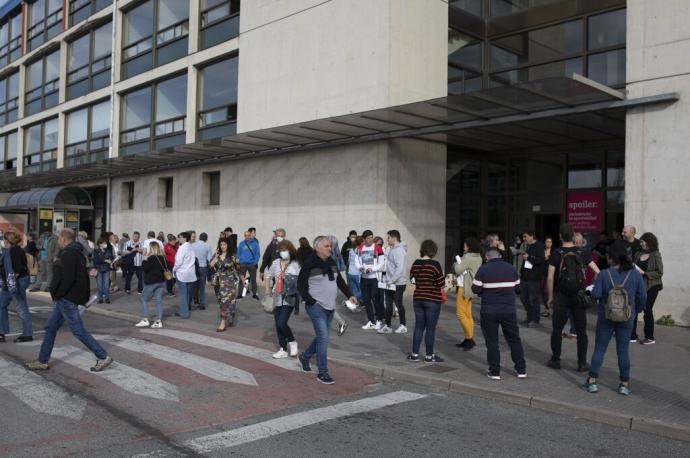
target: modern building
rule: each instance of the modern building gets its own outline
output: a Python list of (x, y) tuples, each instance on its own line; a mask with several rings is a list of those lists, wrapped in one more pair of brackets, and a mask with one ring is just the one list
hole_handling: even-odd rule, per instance
[(350, 229), (400, 229), (413, 257), (425, 237), (439, 241), (445, 262), (460, 250), (465, 236), (495, 232), (508, 241), (525, 228), (534, 228), (539, 237), (556, 236), (559, 223), (571, 222), (594, 243), (601, 232), (619, 232), (625, 222), (659, 236), (666, 269), (657, 311), (690, 323), (682, 265), (688, 253), (681, 230), (690, 222), (690, 189), (682, 185), (690, 166), (686, 150), (690, 108), (690, 2), (635, 0), (244, 0), (9, 0), (0, 8), (0, 206), (4, 221), (38, 233), (57, 224), (78, 227), (96, 236), (101, 230), (174, 232), (191, 228), (214, 235), (228, 224), (237, 230), (256, 225), (261, 242), (269, 240), (271, 228), (287, 227), (289, 239), (329, 232), (344, 237)]

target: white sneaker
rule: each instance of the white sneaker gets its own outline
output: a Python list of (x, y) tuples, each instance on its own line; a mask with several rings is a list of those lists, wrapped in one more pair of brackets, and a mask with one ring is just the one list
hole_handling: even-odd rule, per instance
[(348, 300), (346, 300), (345, 302), (344, 300), (344, 305), (352, 312), (356, 312), (358, 308), (359, 307)]
[(389, 334), (393, 332), (393, 331), (389, 326), (385, 325), (383, 325), (377, 331), (378, 333), (383, 334)]
[(135, 326), (139, 328), (148, 327), (150, 326), (149, 320), (145, 318), (135, 325)]
[(378, 320), (377, 320), (375, 325), (375, 329), (378, 331), (380, 329), (384, 326), (384, 323), (382, 321)]
[(290, 341), (292, 342), (288, 342), (288, 347), (289, 357), (293, 357), (297, 356), (298, 352), (298, 343), (295, 341)]
[(275, 359), (287, 358), (288, 356), (288, 354), (284, 349), (280, 348), (279, 351), (273, 354), (272, 357)]
[(163, 328), (162, 321), (158, 320), (157, 320), (151, 325), (151, 329), (152, 328), (158, 329)]
[(401, 325), (393, 332), (400, 334), (408, 333), (407, 332), (408, 330), (406, 326), (405, 325)]
[(368, 323), (363, 326), (362, 327), (363, 330), (371, 330), (378, 329), (376, 325), (369, 321)]

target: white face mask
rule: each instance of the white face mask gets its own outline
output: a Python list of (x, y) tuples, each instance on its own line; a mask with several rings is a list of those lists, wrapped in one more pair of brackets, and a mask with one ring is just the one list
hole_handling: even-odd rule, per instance
[(276, 238), (277, 243), (278, 242), (282, 242), (284, 239), (284, 237), (278, 236)]
[(102, 244), (101, 247), (102, 249), (106, 249), (107, 248), (107, 244)]
[(280, 255), (281, 259), (286, 260), (290, 259), (289, 258), (289, 252), (287, 251), (280, 251)]

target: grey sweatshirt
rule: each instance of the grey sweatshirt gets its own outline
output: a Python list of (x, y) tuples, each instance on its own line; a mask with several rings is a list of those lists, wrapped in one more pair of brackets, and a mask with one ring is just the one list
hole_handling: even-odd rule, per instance
[(386, 283), (398, 285), (407, 285), (407, 280), (406, 274), (407, 272), (407, 247), (402, 242), (389, 248), (386, 258)]

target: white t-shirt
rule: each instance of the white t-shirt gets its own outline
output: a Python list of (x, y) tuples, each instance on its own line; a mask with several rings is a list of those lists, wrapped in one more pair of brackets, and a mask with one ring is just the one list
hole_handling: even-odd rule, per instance
[(148, 251), (151, 243), (155, 243), (159, 246), (161, 254), (164, 255), (164, 249), (163, 245), (159, 240), (155, 239), (146, 239), (141, 243), (142, 250), (146, 256), (149, 256), (150, 254)]

